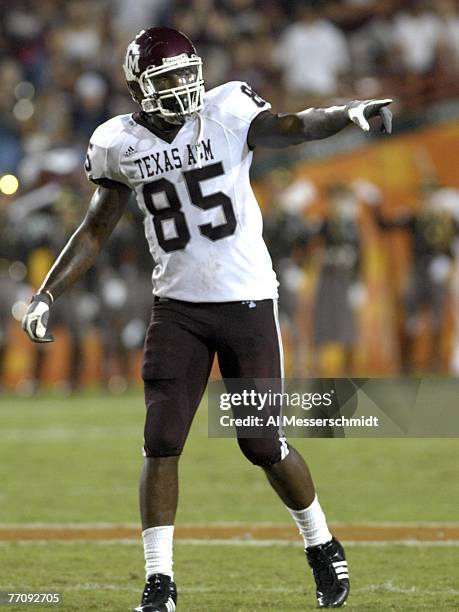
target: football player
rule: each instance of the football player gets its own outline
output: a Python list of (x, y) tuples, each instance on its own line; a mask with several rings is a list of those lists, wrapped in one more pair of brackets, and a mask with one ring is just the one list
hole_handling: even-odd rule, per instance
[(413, 351), (420, 327), (419, 316), (425, 306), (430, 311), (432, 336), (431, 343), (430, 368), (432, 372), (438, 372), (441, 367), (442, 332), (445, 313), (448, 301), (448, 294), (451, 272), (455, 255), (455, 245), (459, 235), (459, 225), (448, 205), (448, 191), (440, 186), (434, 177), (423, 179), (420, 188), (420, 209), (413, 214), (403, 214), (394, 218), (387, 218), (380, 209), (381, 200), (377, 200), (372, 208), (377, 223), (380, 229), (384, 231), (399, 229), (407, 230), (411, 235), (412, 268), (404, 298), (404, 323), (401, 336), (401, 363), (404, 375), (412, 374), (412, 363)]
[[(254, 148), (264, 147), (280, 148), (333, 135), (353, 122), (366, 131), (370, 130), (369, 119), (380, 116), (384, 131), (391, 132), (390, 99), (351, 102), (346, 105), (282, 115), (270, 113), (270, 105), (243, 82), (230, 82), (205, 92), (201, 59), (187, 36), (170, 28), (152, 28), (140, 32), (128, 47), (124, 67), (128, 86), (141, 111), (116, 117), (98, 127), (90, 140), (85, 168), (88, 177), (97, 187), (85, 218), (60, 255), (29, 307), (22, 324), (32, 341), (52, 342), (47, 330), (48, 315), (54, 301), (92, 265), (121, 216), (132, 190), (144, 215), (145, 232), (154, 263), (153, 278), (154, 304), (150, 326), (146, 334), (142, 374), (147, 409), (144, 436), (145, 460), (140, 483), (140, 503), (147, 582), (137, 612), (170, 612), (176, 609), (177, 594), (173, 573), (172, 546), (178, 487), (177, 466), (194, 415), (206, 386), (215, 353), (224, 379), (282, 379), (283, 359), (277, 312), (277, 282), (262, 235), (262, 217), (248, 178)], [(264, 470), (268, 480), (290, 512), (304, 539), (307, 558), (314, 575), (319, 607), (338, 607), (344, 604), (349, 592), (349, 576), (343, 548), (330, 533), (305, 461), (278, 430), (268, 436), (255, 438), (239, 437), (239, 444), (247, 459)]]

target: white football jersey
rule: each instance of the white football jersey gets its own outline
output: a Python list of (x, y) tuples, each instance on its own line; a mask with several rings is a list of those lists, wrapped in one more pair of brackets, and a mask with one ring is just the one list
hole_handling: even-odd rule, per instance
[(270, 108), (269, 104), (256, 95), (246, 83), (231, 82), (206, 92), (202, 111), (184, 124), (170, 143), (136, 121), (136, 116), (130, 114), (115, 117), (98, 127), (90, 140), (85, 168), (89, 180), (108, 179), (122, 183), (135, 191), (137, 202), (144, 215), (145, 233), (155, 265), (153, 272), (153, 291), (156, 296), (194, 302), (222, 302), (277, 298), (277, 282), (270, 257), (262, 237), (262, 216), (250, 184), (249, 171), (253, 154), (247, 144), (247, 135), (252, 120), (261, 112)]

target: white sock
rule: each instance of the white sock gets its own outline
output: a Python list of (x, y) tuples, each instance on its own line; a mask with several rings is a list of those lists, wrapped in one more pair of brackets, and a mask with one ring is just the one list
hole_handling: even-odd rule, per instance
[(309, 507), (305, 509), (297, 511), (288, 508), (304, 540), (306, 547), (314, 546), (327, 543), (333, 538), (330, 532), (329, 532), (325, 516), (316, 495), (313, 501)]
[(144, 549), (146, 579), (156, 573), (168, 575), (173, 579), (173, 543), (174, 525), (168, 526), (161, 526), (149, 528), (143, 531), (142, 534)]

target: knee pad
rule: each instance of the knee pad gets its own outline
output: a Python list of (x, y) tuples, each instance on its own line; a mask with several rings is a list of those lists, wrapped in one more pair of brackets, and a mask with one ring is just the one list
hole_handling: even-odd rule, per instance
[(145, 381), (144, 386), (146, 409), (146, 415), (144, 431), (144, 453), (146, 457), (165, 457), (181, 455), (186, 440), (188, 428), (188, 421), (175, 415), (175, 418), (171, 418), (172, 409), (173, 405), (180, 405), (178, 397), (174, 394), (174, 390), (177, 385), (174, 379)]
[(289, 451), (285, 438), (273, 437), (275, 438), (239, 438), (238, 442), (241, 450), (247, 459), (254, 465), (262, 467), (269, 467), (280, 461), (286, 457)]
[(150, 457), (162, 457), (177, 456), (181, 454), (183, 449), (186, 437), (178, 426), (171, 419), (161, 418), (162, 412), (157, 412), (156, 407), (147, 409), (147, 413), (144, 430), (144, 448), (145, 456)]
[(162, 457), (177, 456), (181, 455), (186, 439), (186, 431), (173, 419), (168, 418), (168, 401), (162, 401), (160, 400), (151, 405), (147, 405), (147, 409), (144, 430), (144, 453), (146, 457)]
[(165, 457), (180, 456), (183, 450), (183, 445), (174, 437), (170, 437), (159, 434), (160, 435), (145, 435), (144, 446), (144, 455), (147, 457)]

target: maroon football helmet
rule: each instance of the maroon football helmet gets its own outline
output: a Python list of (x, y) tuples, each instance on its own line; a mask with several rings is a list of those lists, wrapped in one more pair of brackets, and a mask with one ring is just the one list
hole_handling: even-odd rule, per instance
[(140, 32), (128, 46), (123, 67), (128, 86), (134, 99), (146, 113), (157, 113), (167, 120), (174, 122), (183, 120), (200, 110), (203, 106), (204, 83), (202, 76), (202, 61), (190, 39), (179, 31), (164, 27), (155, 27)]

